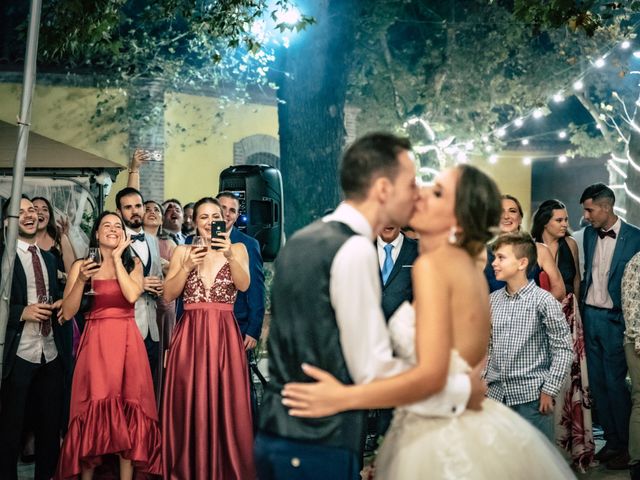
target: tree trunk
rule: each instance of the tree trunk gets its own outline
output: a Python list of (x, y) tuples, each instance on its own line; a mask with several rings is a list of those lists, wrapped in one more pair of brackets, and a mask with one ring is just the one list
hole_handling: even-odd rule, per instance
[(630, 192), (626, 196), (626, 218), (628, 222), (636, 226), (640, 226), (640, 172), (636, 167), (640, 168), (640, 134), (631, 129), (628, 156), (630, 162), (627, 167), (627, 174), (626, 185)]
[(340, 197), (338, 173), (338, 164), (345, 142), (344, 108), (347, 87), (348, 59), (353, 49), (356, 0), (318, 0), (310, 3), (314, 10), (305, 13), (314, 17), (317, 23), (294, 35), (283, 62), (283, 69), (286, 73), (279, 78), (279, 99), (278, 114), (281, 157), (280, 161), (283, 180), (285, 224), (285, 233), (289, 235), (322, 215), (326, 209), (335, 207)]

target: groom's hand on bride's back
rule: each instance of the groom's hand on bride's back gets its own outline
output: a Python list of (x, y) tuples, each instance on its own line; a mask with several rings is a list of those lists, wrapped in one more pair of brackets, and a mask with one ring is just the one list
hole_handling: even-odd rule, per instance
[(471, 410), (480, 410), (482, 407), (482, 403), (486, 397), (487, 389), (487, 385), (485, 381), (482, 377), (482, 373), (486, 362), (482, 361), (471, 371), (469, 375), (471, 384), (471, 394), (466, 407)]

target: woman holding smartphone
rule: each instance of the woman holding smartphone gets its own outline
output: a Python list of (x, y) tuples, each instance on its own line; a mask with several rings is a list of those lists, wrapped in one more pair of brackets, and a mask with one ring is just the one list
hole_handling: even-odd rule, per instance
[(175, 330), (169, 351), (162, 402), (163, 448), (163, 478), (240, 480), (254, 478), (252, 421), (246, 360), (242, 337), (233, 314), (233, 307), (238, 289), (245, 292), (250, 282), (247, 250), (243, 244), (231, 244), (228, 232), (214, 233), (216, 222), (223, 222), (222, 208), (216, 198), (204, 197), (193, 206), (196, 234), (192, 245), (180, 245), (174, 251), (166, 278), (163, 294), (165, 301), (171, 301), (182, 295), (184, 303), (184, 312)]

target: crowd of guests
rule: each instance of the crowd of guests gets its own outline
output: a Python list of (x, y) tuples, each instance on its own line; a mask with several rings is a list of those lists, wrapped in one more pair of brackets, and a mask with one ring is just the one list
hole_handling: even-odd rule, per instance
[[(137, 149), (130, 164), (128, 185), (115, 196), (116, 212), (101, 211), (90, 232), (88, 252), (75, 252), (68, 237), (68, 221), (56, 218), (49, 200), (40, 197), (20, 199), (17, 253), (13, 276), (0, 397), (0, 478), (17, 479), (17, 463), (30, 436), (35, 440), (35, 479), (89, 479), (107, 472), (129, 480), (136, 474), (181, 479), (357, 478), (362, 467), (366, 420), (359, 410), (370, 409), (370, 441), (380, 434), (386, 438), (378, 458), (376, 478), (401, 478), (440, 471), (485, 478), (508, 471), (514, 478), (534, 467), (554, 478), (573, 478), (559, 449), (580, 472), (600, 461), (612, 469), (631, 469), (631, 478), (640, 479), (640, 230), (616, 216), (614, 191), (602, 183), (588, 186), (580, 199), (588, 223), (577, 242), (570, 231), (566, 206), (556, 199), (543, 202), (533, 216), (530, 235), (522, 230), (524, 213), (518, 198), (500, 193), (491, 179), (472, 167), (459, 167), (441, 174), (434, 186), (418, 191), (409, 142), (384, 133), (363, 137), (347, 150), (340, 170), (345, 202), (330, 214), (294, 235), (277, 258), (272, 296), (273, 318), (269, 341), (270, 383), (265, 391), (254, 451), (256, 409), (247, 365), (261, 335), (265, 292), (259, 243), (233, 226), (240, 213), (239, 199), (230, 191), (183, 205), (176, 199), (145, 201), (140, 193), (139, 167), (148, 153)], [(606, 445), (596, 455), (591, 415), (604, 430)], [(211, 223), (223, 221), (227, 231), (214, 236)], [(491, 440), (471, 440), (481, 433)], [(2, 207), (6, 220), (9, 202)]]

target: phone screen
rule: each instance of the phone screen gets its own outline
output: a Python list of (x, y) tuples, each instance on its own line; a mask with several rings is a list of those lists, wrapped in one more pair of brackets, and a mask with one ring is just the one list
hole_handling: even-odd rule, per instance
[[(226, 231), (226, 225), (224, 221), (215, 221), (211, 223), (211, 240), (216, 239), (221, 237), (220, 233), (222, 233)], [(219, 247), (212, 245), (212, 247), (211, 248), (215, 250), (219, 249)]]

